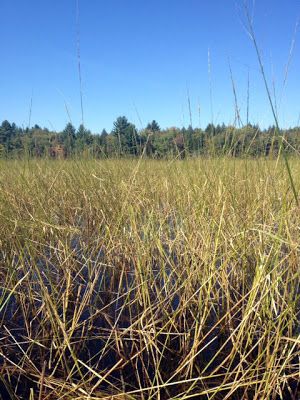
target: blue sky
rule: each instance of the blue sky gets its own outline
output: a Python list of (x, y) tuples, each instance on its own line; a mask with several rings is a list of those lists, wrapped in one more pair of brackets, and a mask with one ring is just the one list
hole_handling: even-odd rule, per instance
[[(243, 122), (245, 121), (248, 68), (250, 75), (250, 120), (265, 126), (273, 122), (262, 81), (253, 45), (242, 25), (245, 17), (242, 6), (244, 0), (105, 0), (79, 0), (80, 40), (84, 116), (85, 125), (95, 132), (99, 132), (104, 128), (110, 130), (117, 116), (125, 115), (140, 128), (144, 126), (152, 119), (156, 119), (162, 127), (189, 125), (187, 93), (188, 87), (191, 102), (193, 125), (205, 127), (211, 120), (210, 93), (208, 71), (208, 48), (210, 52), (213, 114), (214, 123), (232, 123), (234, 119), (234, 102), (228, 64), (230, 60)], [(0, 0), (1, 23), (0, 30), (1, 59), (0, 64), (0, 121), (5, 119), (28, 126), (30, 100), (32, 96), (32, 122), (58, 130), (68, 122), (67, 105), (73, 125), (78, 126), (81, 120), (76, 41), (76, 0)], [(286, 86), (282, 92), (286, 64), (297, 21), (300, 16), (300, 0), (256, 0), (254, 11), (254, 26), (263, 56), (266, 72), (270, 83), (274, 82), (279, 107), (279, 119), (281, 126), (297, 125), (300, 111), (300, 79), (299, 39), (297, 34)]]

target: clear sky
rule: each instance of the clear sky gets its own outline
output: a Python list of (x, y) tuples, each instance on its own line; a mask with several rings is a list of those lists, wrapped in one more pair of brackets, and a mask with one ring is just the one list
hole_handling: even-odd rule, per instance
[[(193, 125), (205, 127), (213, 116), (213, 123), (234, 122), (234, 101), (228, 65), (230, 61), (242, 119), (245, 123), (248, 68), (250, 76), (250, 120), (264, 126), (273, 123), (253, 45), (243, 26), (245, 19), (241, 0), (79, 0), (80, 40), (84, 118), (85, 125), (94, 132), (99, 132), (104, 128), (110, 130), (115, 119), (120, 115), (125, 115), (140, 128), (155, 118), (162, 127), (189, 125), (187, 87), (189, 91), (192, 113)], [(78, 126), (81, 120), (77, 49), (76, 0), (0, 0), (0, 43), (1, 49), (0, 72), (0, 121), (7, 119), (21, 125), (28, 126), (30, 103), (32, 97), (32, 123), (60, 130), (68, 122), (67, 105), (73, 125)], [(266, 72), (272, 87), (274, 83), (279, 109), (280, 126), (297, 125), (300, 111), (299, 97), (300, 93), (300, 37), (294, 35), (297, 21), (300, 16), (300, 0), (256, 0), (254, 10), (254, 26), (263, 56)], [(282, 90), (292, 39), (296, 38), (286, 85)], [(210, 90), (208, 68), (208, 48), (210, 53), (212, 100), (212, 111), (210, 104)]]

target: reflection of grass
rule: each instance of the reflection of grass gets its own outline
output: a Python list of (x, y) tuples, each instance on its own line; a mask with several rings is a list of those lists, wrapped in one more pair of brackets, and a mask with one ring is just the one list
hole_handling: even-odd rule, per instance
[[(291, 398), (299, 373), (299, 219), (283, 161), (262, 160), (241, 160), (221, 158), (178, 161), (116, 160), (94, 161), (1, 161), (0, 170), (0, 367), (2, 384), (16, 399), (36, 393), (42, 398), (89, 399), (117, 398), (136, 399), (186, 399), (190, 398), (239, 399), (246, 398), (267, 399), (282, 394), (283, 398)], [(297, 190), (299, 184), (299, 162), (291, 159), (290, 164)]]

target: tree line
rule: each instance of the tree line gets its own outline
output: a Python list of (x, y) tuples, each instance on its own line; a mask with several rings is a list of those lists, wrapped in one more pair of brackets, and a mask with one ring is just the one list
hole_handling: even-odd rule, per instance
[[(42, 157), (63, 158), (79, 156), (104, 157), (138, 156), (142, 154), (154, 158), (176, 157), (183, 158), (190, 156), (205, 155), (260, 156), (278, 153), (279, 147), (278, 135), (275, 134), (275, 127), (271, 126), (266, 129), (262, 129), (257, 125), (248, 124), (240, 128), (223, 124), (208, 124), (205, 129), (195, 128), (191, 126), (184, 128), (173, 127), (165, 129), (161, 129), (158, 123), (154, 120), (147, 125), (145, 129), (140, 130), (124, 116), (119, 116), (114, 123), (112, 131), (108, 132), (104, 129), (99, 133), (93, 133), (81, 124), (77, 129), (69, 122), (63, 131), (57, 132), (35, 125), (30, 128), (22, 128), (6, 120), (0, 125), (0, 157)], [(288, 152), (300, 152), (300, 127), (295, 127), (278, 132), (283, 138), (284, 145)]]

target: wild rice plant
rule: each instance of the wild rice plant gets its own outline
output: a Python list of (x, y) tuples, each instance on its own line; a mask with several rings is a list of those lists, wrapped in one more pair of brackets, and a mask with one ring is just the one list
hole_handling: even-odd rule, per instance
[[(226, 157), (217, 159), (204, 158), (178, 161), (125, 160), (81, 161), (0, 161), (0, 395), (4, 399), (162, 399), (297, 399), (300, 366), (299, 295), (299, 213), (285, 168), (284, 161), (265, 159), (235, 159)], [(296, 192), (300, 185), (299, 160), (290, 159)]]

